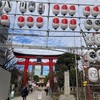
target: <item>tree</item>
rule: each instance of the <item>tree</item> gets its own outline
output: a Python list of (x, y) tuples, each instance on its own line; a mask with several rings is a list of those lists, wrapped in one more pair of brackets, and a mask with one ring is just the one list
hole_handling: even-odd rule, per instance
[[(75, 82), (76, 78), (75, 75), (76, 77), (75, 68), (75, 54), (65, 53), (59, 57), (55, 66), (55, 70), (57, 74), (58, 78), (58, 85), (61, 87), (65, 86), (64, 85), (64, 71), (65, 71), (69, 70), (70, 74), (70, 84), (71, 86), (75, 86), (76, 84), (76, 80)], [(79, 60), (80, 58), (80, 56), (76, 55), (76, 60)]]
[(49, 77), (47, 75), (44, 79), (44, 84), (46, 85), (49, 79)]
[(38, 82), (39, 80), (39, 76), (38, 75), (34, 75), (33, 78), (35, 82)]

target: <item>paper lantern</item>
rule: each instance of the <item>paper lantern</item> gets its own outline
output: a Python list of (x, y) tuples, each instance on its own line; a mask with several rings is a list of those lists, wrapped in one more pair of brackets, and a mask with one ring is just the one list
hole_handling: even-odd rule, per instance
[(85, 29), (89, 31), (91, 29), (92, 29), (93, 26), (92, 21), (91, 19), (86, 19), (84, 22)]
[(22, 16), (19, 16), (17, 21), (17, 25), (21, 28), (25, 25), (25, 20), (24, 16), (20, 15)]
[(97, 6), (93, 6), (91, 12), (91, 13), (93, 17), (97, 17), (99, 13), (99, 7)]
[(11, 11), (12, 7), (12, 5), (10, 1), (5, 1), (4, 6), (4, 8), (5, 12), (9, 13)]
[(7, 14), (3, 14), (1, 17), (1, 24), (4, 26), (9, 26), (10, 22), (9, 16)]
[(100, 79), (100, 69), (98, 70), (99, 76), (99, 81)]
[(94, 62), (96, 59), (96, 54), (94, 50), (92, 49), (91, 49), (87, 51), (87, 60), (90, 62)]
[(61, 14), (65, 16), (68, 12), (68, 6), (65, 4), (63, 4), (61, 8)]
[(98, 63), (99, 61), (100, 63), (100, 50), (97, 50), (96, 53)]
[(33, 27), (34, 23), (34, 18), (31, 16), (29, 16), (28, 15), (26, 24), (29, 28)]
[(95, 44), (98, 46), (100, 46), (100, 34), (96, 34), (94, 38)]
[(3, 4), (1, 0), (0, 2), (0, 12), (2, 12), (3, 6)]
[(77, 25), (76, 19), (71, 19), (70, 22), (69, 26), (71, 30), (75, 30), (75, 29)]
[(93, 29), (97, 31), (100, 29), (100, 19), (94, 19), (93, 22)]
[(34, 12), (36, 8), (36, 5), (34, 1), (30, 1), (28, 5), (28, 9), (30, 12)]
[(58, 17), (54, 17), (52, 21), (52, 26), (55, 30), (56, 29), (59, 27), (59, 18)]
[(74, 16), (76, 11), (76, 9), (75, 5), (70, 5), (69, 10), (69, 15)]
[(20, 4), (19, 8), (21, 13), (25, 13), (27, 9), (27, 3), (23, 1), (21, 2), (20, 3)]
[(87, 17), (90, 15), (90, 7), (89, 6), (85, 6), (83, 9), (83, 15)]
[(97, 82), (98, 80), (98, 72), (96, 68), (92, 67), (88, 69), (88, 79), (92, 82)]
[(43, 27), (44, 22), (44, 18), (43, 20), (42, 16), (38, 16), (36, 20), (36, 26), (39, 28)]
[(40, 15), (44, 13), (45, 9), (45, 5), (43, 3), (39, 3), (38, 8), (38, 12)]
[(59, 14), (60, 10), (60, 6), (58, 4), (54, 4), (53, 9), (53, 14), (57, 16)]
[(94, 35), (92, 34), (87, 34), (85, 38), (87, 45), (94, 45)]
[(61, 21), (61, 27), (64, 31), (68, 26), (68, 20), (65, 18), (64, 17)]

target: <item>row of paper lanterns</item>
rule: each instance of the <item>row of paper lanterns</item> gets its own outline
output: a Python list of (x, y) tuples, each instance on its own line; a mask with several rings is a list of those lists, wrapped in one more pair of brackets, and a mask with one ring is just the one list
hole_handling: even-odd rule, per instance
[[(60, 19), (58, 17), (54, 17), (52, 21), (52, 27), (55, 29), (57, 29), (59, 26), (61, 22), (61, 28), (64, 30), (68, 28), (68, 19), (66, 18), (62, 18), (60, 22)], [(100, 28), (100, 19), (94, 19), (93, 21), (90, 19), (86, 19), (84, 25), (85, 25), (85, 29), (89, 30), (92, 29), (92, 26), (94, 30), (98, 31)], [(1, 17), (1, 21), (2, 25), (6, 25), (5, 26), (9, 25), (10, 19), (9, 21), (9, 16), (7, 14), (3, 14)], [(69, 25), (70, 29), (74, 30), (77, 26), (77, 22), (76, 19), (72, 18), (71, 20), (70, 18)], [(27, 19), (27, 25), (30, 29), (34, 24), (34, 20), (33, 16), (28, 16)], [(40, 29), (43, 25), (44, 20), (42, 16), (38, 17), (40, 18), (37, 17), (38, 20), (39, 18), (39, 22), (37, 19), (36, 22), (37, 23), (39, 23), (39, 27)], [(19, 27), (23, 27), (24, 26), (24, 22), (22, 20), (18, 20), (18, 25)], [(24, 19), (24, 15), (23, 17), (22, 15), (17, 18), (19, 19)]]
[[(11, 1), (6, 1), (5, 0), (4, 5), (2, 1), (0, 1), (0, 10), (1, 12), (4, 7), (5, 12), (9, 13), (12, 9), (12, 5)], [(21, 3), (20, 1), (19, 9), (21, 13), (25, 13), (27, 10), (27, 3), (23, 1)], [(36, 5), (34, 1), (30, 1), (28, 5), (28, 9), (30, 12), (34, 12), (36, 8)], [(43, 3), (39, 3), (38, 8), (38, 12), (39, 14), (43, 14), (45, 9), (45, 5)]]
[(86, 54), (86, 59), (87, 57), (88, 62), (93, 62), (97, 61), (100, 62), (100, 50), (94, 51), (96, 50), (91, 49), (89, 50), (88, 50)]
[[(99, 15), (100, 11), (99, 7), (97, 6), (89, 7), (91, 6), (84, 6), (83, 9), (83, 14), (86, 18), (87, 17), (91, 14), (93, 17), (97, 17)], [(70, 5), (69, 9), (67, 5), (68, 4), (63, 4), (61, 7), (61, 14), (64, 15), (65, 15), (69, 12), (70, 17), (71, 16), (74, 16), (76, 12), (76, 8), (74, 4), (72, 5)], [(53, 12), (56, 16), (57, 15), (60, 13), (60, 8), (59, 4), (55, 4), (53, 7)]]
[(87, 34), (85, 38), (87, 45), (91, 46), (95, 44), (95, 45), (100, 46), (100, 34), (97, 34), (93, 35), (92, 33), (88, 33), (90, 34)]
[[(4, 7), (5, 12), (9, 13), (10, 12), (12, 8), (12, 4), (11, 1), (5, 1), (4, 6), (1, 0), (0, 3), (0, 10), (1, 12)], [(27, 10), (27, 4), (24, 0), (23, 2), (20, 2), (20, 4), (19, 9), (21, 13), (25, 13)], [(28, 8), (28, 9), (30, 12), (34, 12), (36, 8), (36, 5), (34, 1), (29, 1)], [(60, 6), (58, 4), (54, 4), (53, 7), (53, 13), (54, 15), (58, 15), (60, 11)], [(39, 14), (43, 14), (45, 10), (45, 5), (41, 2), (40, 4), (39, 2), (38, 8), (38, 12)], [(62, 5), (61, 13), (62, 15), (66, 15), (68, 12), (68, 6), (65, 4)], [(72, 17), (75, 13), (75, 11), (76, 9), (74, 5), (70, 5), (69, 13)]]
[[(1, 0), (0, 3), (0, 10), (1, 12), (4, 7), (5, 12), (9, 13), (10, 12), (12, 8), (12, 4), (11, 1), (5, 1), (4, 6)], [(19, 9), (21, 13), (25, 13), (27, 10), (27, 4), (24, 0), (23, 2), (20, 2)], [(28, 9), (30, 12), (34, 12), (36, 8), (36, 5), (34, 1), (29, 1), (28, 5)], [(43, 14), (45, 10), (45, 6), (42, 2), (38, 4), (38, 8), (37, 9), (39, 10), (37, 10), (39, 14)], [(58, 4), (54, 4), (53, 9), (53, 14), (58, 15), (60, 11), (60, 6)], [(61, 13), (64, 15), (66, 15), (68, 12), (68, 8), (66, 4), (63, 4), (62, 7)], [(72, 17), (75, 13), (75, 9), (76, 9), (74, 5), (71, 5), (69, 11), (69, 13)]]
[(87, 19), (84, 21), (84, 25), (85, 29), (89, 31), (90, 30), (93, 28), (96, 32), (97, 31), (100, 29), (100, 19), (95, 19), (92, 21), (91, 19)]
[[(89, 6), (84, 6), (83, 11), (83, 15), (87, 17), (90, 15), (90, 12), (93, 17), (97, 17), (99, 14), (100, 10), (98, 6), (93, 6), (92, 8)], [(61, 7), (61, 13), (62, 15), (66, 15), (68, 12), (70, 16), (74, 16), (76, 12), (76, 8), (74, 4), (73, 4), (68, 7), (68, 5), (67, 4), (63, 4)], [(11, 1), (5, 1), (3, 5), (3, 3), (4, 2), (0, 1), (0, 10), (1, 12), (4, 7), (4, 10), (8, 13), (11, 11), (12, 7), (12, 5)], [(20, 2), (20, 4), (19, 9), (21, 13), (25, 13), (27, 9), (27, 3), (24, 1)], [(30, 12), (34, 12), (36, 8), (36, 5), (34, 1), (29, 1), (28, 5), (28, 9)], [(53, 7), (53, 13), (54, 15), (58, 15), (60, 12), (60, 5), (58, 4), (54, 4)], [(45, 10), (45, 6), (42, 2), (38, 4), (38, 12), (39, 14), (43, 14)]]
[[(55, 30), (56, 29), (59, 27), (59, 24), (64, 31), (68, 26), (68, 19), (64, 18), (61, 19), (61, 23), (58, 17), (54, 17), (52, 21), (52, 26)], [(4, 26), (9, 26), (10, 20), (9, 16), (7, 14), (3, 14), (1, 17), (1, 24)], [(17, 23), (20, 28), (22, 28), (25, 24), (25, 18), (22, 14), (21, 16), (18, 16)], [(44, 21), (44, 20), (42, 16), (38, 16), (36, 19), (36, 26), (39, 28), (43, 27)], [(33, 16), (28, 16), (26, 22), (26, 23), (29, 28), (33, 27), (34, 23), (34, 19)], [(76, 28), (77, 24), (77, 23), (76, 19), (72, 19), (74, 18), (70, 19), (69, 26), (71, 30), (74, 30)]]
[(100, 69), (98, 70), (94, 67), (90, 67), (88, 70), (88, 77), (89, 81), (94, 82), (98, 82), (96, 81), (100, 80)]

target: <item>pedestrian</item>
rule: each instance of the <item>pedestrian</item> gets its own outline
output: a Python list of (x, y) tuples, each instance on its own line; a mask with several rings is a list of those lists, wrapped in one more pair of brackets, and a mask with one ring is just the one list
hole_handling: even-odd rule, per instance
[(45, 89), (46, 95), (48, 95), (48, 88)]
[(45, 88), (46, 95), (50, 95), (50, 86), (49, 79), (46, 85), (46, 90)]
[(24, 87), (21, 93), (21, 95), (23, 98), (23, 100), (26, 100), (27, 95), (28, 97), (28, 92), (27, 87)]

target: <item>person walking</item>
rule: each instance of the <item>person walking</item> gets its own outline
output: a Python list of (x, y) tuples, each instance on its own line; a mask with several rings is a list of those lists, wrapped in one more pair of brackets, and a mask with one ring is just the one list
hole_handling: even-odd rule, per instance
[(24, 87), (22, 91), (21, 95), (23, 99), (24, 100), (26, 100), (27, 95), (28, 97), (28, 92), (27, 87)]
[(46, 85), (46, 90), (45, 88), (46, 95), (50, 95), (50, 86), (49, 79)]
[(48, 88), (45, 89), (46, 95), (48, 95)]

